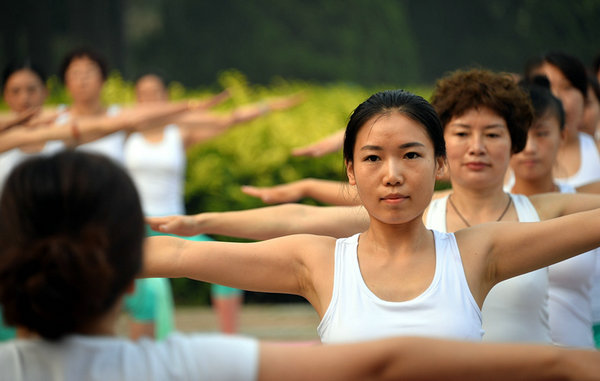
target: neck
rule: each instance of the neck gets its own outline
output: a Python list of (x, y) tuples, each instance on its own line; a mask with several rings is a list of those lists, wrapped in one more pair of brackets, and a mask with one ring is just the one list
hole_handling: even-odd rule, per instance
[(493, 210), (497, 209), (497, 206), (506, 202), (506, 196), (501, 183), (486, 188), (474, 189), (453, 183), (452, 184), (452, 199), (455, 205), (460, 208), (460, 212), (468, 214), (477, 214), (477, 211)]
[(102, 115), (105, 113), (105, 109), (99, 98), (94, 100), (85, 102), (76, 102), (71, 105), (70, 110), (73, 115), (80, 116), (91, 116)]
[(557, 187), (553, 180), (551, 175), (540, 179), (532, 180), (527, 180), (516, 178), (515, 183), (511, 190), (512, 193), (519, 194), (528, 195), (526, 196), (542, 193), (553, 192), (557, 192)]
[(430, 238), (430, 233), (423, 223), (423, 217), (422, 214), (408, 222), (396, 224), (385, 223), (371, 216), (369, 229), (360, 235), (360, 243), (375, 246), (379, 252), (390, 254), (401, 253), (408, 255), (415, 252), (422, 245), (425, 240)]

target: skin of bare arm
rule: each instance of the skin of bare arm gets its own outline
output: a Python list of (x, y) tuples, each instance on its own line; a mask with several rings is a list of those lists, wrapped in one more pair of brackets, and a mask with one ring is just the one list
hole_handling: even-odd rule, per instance
[(173, 237), (164, 236), (150, 237), (146, 239), (142, 277), (163, 277), (172, 278), (185, 277), (251, 291), (283, 293), (299, 295), (307, 299), (322, 317), (330, 301), (333, 285), (333, 256), (335, 239), (331, 237), (308, 235), (293, 235), (254, 243), (206, 242), (196, 242)]
[(352, 206), (361, 204), (356, 190), (346, 182), (342, 182), (309, 178), (271, 187), (263, 187), (243, 186), (242, 191), (248, 195), (260, 198), (264, 202), (270, 204), (293, 202), (297, 201), (303, 198), (311, 198), (315, 200), (333, 205), (344, 206)]
[(600, 193), (600, 181), (598, 181), (581, 186), (576, 189), (578, 193), (596, 193), (596, 194)]
[(203, 213), (192, 216), (171, 216), (146, 218), (153, 230), (180, 235), (211, 234), (217, 234), (235, 237), (260, 240), (301, 233), (325, 235), (338, 238), (347, 237), (366, 230), (369, 225), (369, 217), (363, 207), (321, 207), (298, 204), (284, 204), (275, 206), (239, 211), (208, 213)]
[(560, 348), (552, 346), (474, 343), (420, 338), (402, 337), (355, 344), (302, 347), (283, 346), (271, 343), (264, 343), (260, 345), (259, 381), (287, 380), (292, 381), (309, 380), (322, 381), (405, 380), (446, 380), (450, 381), (489, 380), (599, 380), (600, 352), (589, 350), (576, 350)]
[(455, 232), (469, 285), (476, 300), (481, 306), (488, 292), (496, 283), (515, 276), (548, 266), (600, 246), (600, 209), (571, 214), (535, 223), (500, 222), (486, 223)]
[(292, 151), (292, 156), (299, 156), (320, 157), (325, 155), (342, 149), (345, 129), (341, 129), (328, 136), (321, 140), (317, 142), (304, 147), (297, 148)]

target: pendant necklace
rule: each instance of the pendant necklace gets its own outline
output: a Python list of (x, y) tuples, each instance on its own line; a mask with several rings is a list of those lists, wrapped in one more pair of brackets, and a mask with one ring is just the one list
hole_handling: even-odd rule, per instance
[[(448, 201), (450, 205), (458, 216), (467, 227), (471, 227), (471, 226), (464, 216), (461, 214), (453, 202), (452, 203), (451, 195), (448, 196)], [(499, 222), (504, 217), (508, 210), (512, 202), (512, 196), (511, 198), (509, 194), (509, 199), (507, 204), (505, 208), (499, 217), (495, 222)]]

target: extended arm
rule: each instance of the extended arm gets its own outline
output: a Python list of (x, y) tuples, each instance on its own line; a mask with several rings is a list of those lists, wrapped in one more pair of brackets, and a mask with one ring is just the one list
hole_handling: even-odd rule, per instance
[(463, 262), (481, 278), (483, 288), (477, 287), (475, 293), (481, 292), (476, 297), (481, 303), (491, 287), (500, 281), (541, 268), (548, 266), (600, 246), (600, 209), (577, 213), (540, 222), (525, 223), (511, 222), (488, 223), (455, 232), (463, 258)]
[(308, 178), (289, 183), (270, 187), (260, 187), (246, 186), (242, 187), (242, 191), (249, 195), (260, 198), (263, 202), (271, 204), (294, 202), (304, 198), (311, 198), (315, 200), (333, 205), (344, 206), (360, 205), (360, 200), (354, 187), (351, 187), (348, 183), (326, 180)]
[(301, 233), (326, 235), (339, 238), (349, 236), (366, 230), (370, 224), (367, 212), (361, 207), (322, 207), (299, 204), (284, 204), (282, 205), (240, 211), (207, 213), (203, 213), (192, 216), (172, 216), (148, 218), (148, 222), (154, 230), (181, 235), (193, 235), (202, 233), (223, 235), (235, 237), (260, 240)]
[(183, 129), (184, 135), (184, 143), (187, 148), (223, 133), (233, 126), (251, 121), (272, 111), (283, 110), (294, 106), (300, 103), (304, 98), (300, 95), (296, 94), (291, 96), (277, 98), (239, 107), (227, 114), (222, 115), (201, 110), (181, 116), (176, 122)]
[[(254, 243), (198, 242), (163, 236), (149, 237), (146, 242), (143, 271), (143, 277), (163, 277), (172, 278), (185, 277), (252, 291), (285, 293), (306, 296), (312, 274), (310, 262), (319, 258), (319, 253), (331, 254), (335, 242), (334, 238), (304, 235), (297, 235)], [(304, 254), (311, 253), (310, 257)]]
[(553, 346), (475, 343), (404, 337), (355, 344), (302, 347), (285, 346), (263, 343), (260, 348), (259, 381), (286, 380), (292, 381), (309, 380), (321, 381), (398, 380), (445, 380), (449, 381), (490, 380), (527, 380), (534, 381), (562, 379), (567, 380), (598, 380), (600, 369), (600, 351), (563, 349)]
[(292, 151), (293, 156), (300, 156), (319, 157), (329, 153), (331, 153), (341, 149), (343, 144), (345, 129), (341, 129), (321, 140), (317, 142), (304, 147), (297, 148)]

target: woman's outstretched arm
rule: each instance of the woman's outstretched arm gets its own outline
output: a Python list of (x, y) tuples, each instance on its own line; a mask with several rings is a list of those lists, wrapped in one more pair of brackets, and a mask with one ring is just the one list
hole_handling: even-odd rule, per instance
[(198, 234), (216, 234), (234, 237), (261, 240), (293, 234), (319, 234), (338, 238), (347, 237), (366, 230), (369, 225), (369, 219), (366, 210), (362, 207), (323, 207), (298, 204), (285, 204), (281, 205), (239, 211), (204, 213), (191, 216), (171, 216), (146, 218), (153, 230), (168, 233), (187, 236)]
[(304, 147), (297, 148), (292, 151), (293, 156), (300, 156), (319, 157), (339, 150), (342, 148), (343, 144), (345, 129), (341, 129), (328, 136), (321, 140), (317, 142)]
[(274, 204), (294, 202), (304, 198), (310, 198), (328, 204), (340, 206), (347, 206), (360, 205), (361, 203), (355, 188), (344, 182), (308, 178), (289, 183), (268, 187), (243, 186), (242, 191), (248, 195), (260, 198), (264, 202), (270, 204)]
[(554, 380), (600, 380), (600, 352), (591, 350), (580, 350), (566, 349), (548, 345), (496, 344), (463, 342), (422, 338), (402, 337), (354, 344), (296, 347), (265, 343), (260, 344), (259, 381), (290, 380), (339, 381), (386, 380), (445, 380), (449, 381), (490, 380), (524, 380), (531, 381)]

